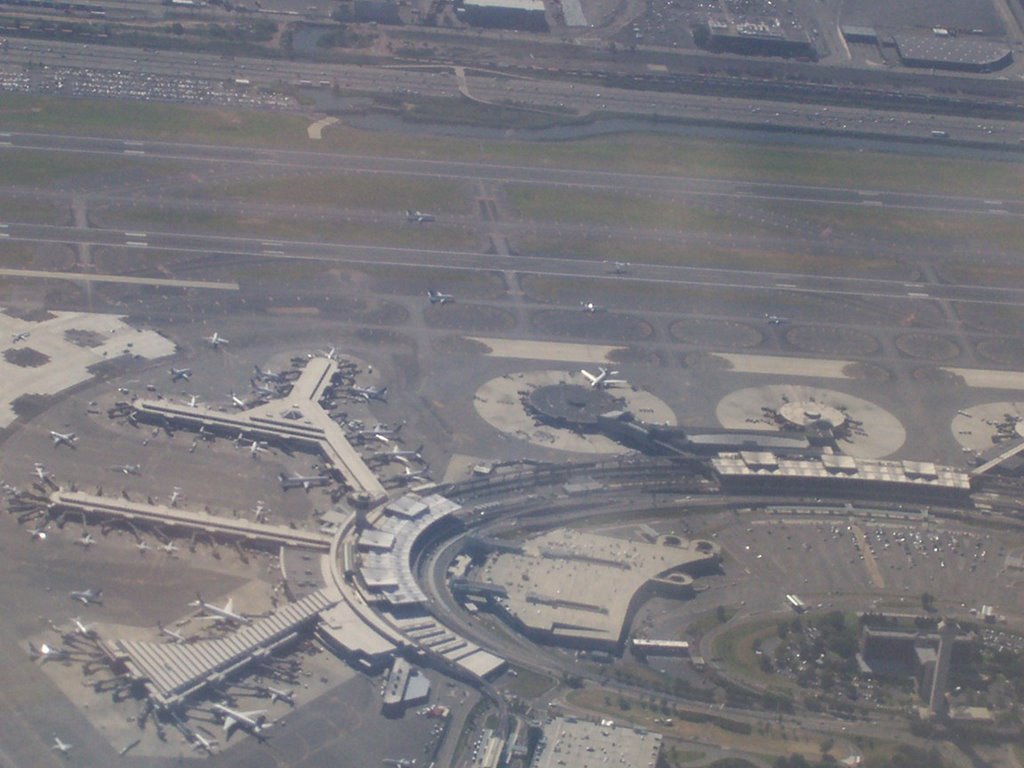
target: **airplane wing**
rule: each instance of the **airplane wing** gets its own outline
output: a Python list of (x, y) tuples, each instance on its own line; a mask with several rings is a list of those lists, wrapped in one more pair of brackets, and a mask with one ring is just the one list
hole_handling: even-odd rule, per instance
[(586, 369), (581, 369), (581, 374), (592, 384), (597, 380), (598, 376), (589, 373)]
[(234, 613), (233, 604), (233, 598), (229, 598), (223, 609), (226, 613)]

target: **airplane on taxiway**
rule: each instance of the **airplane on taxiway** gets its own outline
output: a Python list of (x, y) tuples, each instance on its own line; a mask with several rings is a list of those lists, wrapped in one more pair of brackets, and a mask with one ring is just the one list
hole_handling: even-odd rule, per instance
[(219, 348), (222, 345), (226, 345), (230, 343), (228, 339), (221, 337), (218, 332), (214, 332), (212, 336), (203, 338), (210, 344), (215, 348)]
[(54, 744), (51, 749), (60, 753), (64, 756), (68, 755), (73, 747), (73, 745), (62, 741), (60, 738), (55, 735), (54, 738)]
[(585, 369), (581, 369), (581, 373), (588, 381), (593, 389), (599, 389), (627, 384), (626, 380), (608, 378), (619, 373), (617, 370), (611, 370), (599, 366), (597, 374), (593, 374)]
[(73, 543), (86, 549), (97, 542), (90, 532), (86, 532), (82, 537), (77, 540)]
[(84, 590), (74, 590), (68, 593), (70, 598), (81, 602), (84, 604), (95, 604), (102, 605), (103, 601), (102, 590), (92, 588)]
[(120, 472), (126, 475), (137, 475), (141, 474), (141, 465), (137, 464), (126, 464), (122, 465), (113, 465), (109, 467), (110, 471)]
[(16, 344), (26, 339), (30, 336), (30, 332), (26, 331), (23, 331), (12, 334), (12, 343)]
[(193, 371), (189, 368), (180, 368), (170, 367), (170, 375), (172, 382), (183, 380), (190, 380)]
[(407, 221), (418, 223), (426, 223), (435, 221), (436, 217), (432, 214), (422, 212), (418, 210), (406, 209), (406, 217)]
[(67, 433), (62, 433), (51, 430), (49, 433), (55, 447), (63, 445), (73, 448), (77, 447), (74, 444), (77, 439), (75, 432)]
[(606, 308), (591, 301), (581, 301), (580, 305), (583, 311), (593, 313), (602, 311)]
[(454, 302), (454, 295), (432, 290), (428, 290), (427, 293), (431, 304), (445, 304)]
[(790, 322), (788, 318), (784, 317), (774, 314), (770, 314), (766, 313), (764, 316), (765, 320), (770, 324), (775, 325), (779, 325), (786, 324)]

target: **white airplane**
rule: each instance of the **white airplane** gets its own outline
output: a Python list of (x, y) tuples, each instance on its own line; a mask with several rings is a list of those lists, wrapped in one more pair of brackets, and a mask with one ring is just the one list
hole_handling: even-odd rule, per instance
[(585, 369), (581, 369), (581, 373), (589, 382), (591, 387), (595, 389), (600, 389), (615, 386), (619, 386), (627, 384), (626, 380), (608, 378), (619, 373), (617, 370), (610, 370), (600, 366), (597, 374), (592, 374)]
[(123, 465), (115, 465), (108, 467), (112, 471), (120, 472), (126, 475), (141, 475), (141, 465), (137, 464), (133, 465), (129, 464)]
[(454, 301), (453, 295), (441, 292), (431, 290), (427, 290), (427, 294), (431, 304), (446, 304)]
[(61, 433), (51, 430), (49, 433), (53, 441), (55, 447), (62, 445), (65, 445), (72, 448), (76, 448), (74, 444), (77, 439), (75, 432), (67, 433)]
[(381, 387), (376, 387), (372, 386), (368, 387), (351, 386), (348, 392), (361, 397), (366, 401), (375, 400), (386, 402), (387, 386)]
[(290, 476), (281, 473), (278, 478), (284, 490), (301, 487), (308, 492), (313, 487), (324, 486), (330, 484), (330, 478), (326, 475), (314, 475), (304, 476), (296, 473)]
[(12, 343), (16, 344), (26, 339), (30, 336), (30, 332), (26, 331), (23, 331), (12, 334)]
[(179, 549), (175, 543), (171, 541), (168, 541), (157, 548), (164, 553), (173, 554), (179, 551)]
[(232, 403), (235, 407), (239, 409), (243, 409), (247, 408), (247, 404), (233, 392), (231, 392), (230, 395)]
[(74, 617), (72, 620), (76, 632), (86, 637), (91, 637), (96, 634), (94, 628), (90, 625), (83, 623), (80, 617)]
[(767, 312), (764, 316), (765, 319), (769, 324), (778, 325), (786, 324), (790, 322), (788, 318), (773, 314), (767, 314)]
[(153, 548), (144, 540), (139, 540), (135, 545), (140, 554), (144, 554)]
[(50, 521), (44, 521), (31, 530), (29, 532), (31, 539), (41, 541), (47, 539), (47, 529)]
[(181, 495), (181, 489), (178, 487), (174, 487), (171, 495), (169, 501), (169, 506), (175, 507)]
[(259, 397), (263, 399), (268, 399), (276, 397), (278, 393), (273, 389), (265, 385), (254, 379), (251, 382), (251, 387), (253, 391)]
[(188, 642), (186, 638), (180, 633), (172, 629), (165, 627), (162, 623), (158, 623), (158, 628), (161, 635), (168, 638), (177, 644), (184, 644)]
[(611, 263), (613, 264), (612, 271), (615, 274), (624, 274), (628, 272), (631, 268), (631, 263), (622, 261), (615, 261)]
[(224, 734), (229, 735), (237, 726), (257, 736), (270, 726), (266, 721), (266, 710), (242, 711), (233, 710), (224, 704), (214, 704), (212, 708), (214, 712), (222, 716), (224, 720), (223, 725)]
[(267, 444), (264, 442), (253, 440), (249, 448), (251, 456), (255, 459), (259, 453), (265, 452)]
[(406, 217), (407, 221), (418, 223), (426, 223), (435, 221), (435, 216), (432, 214), (426, 213), (416, 210), (406, 209)]
[(254, 520), (258, 523), (264, 523), (270, 511), (265, 508), (263, 501), (257, 501), (257, 503), (254, 512)]
[(86, 549), (95, 543), (96, 541), (91, 533), (87, 532), (80, 538), (73, 543)]
[(374, 456), (387, 459), (394, 459), (408, 465), (410, 459), (420, 462), (424, 462), (421, 452), (423, 448), (422, 443), (416, 450), (400, 450), (396, 444), (391, 451), (380, 452)]
[(38, 478), (44, 482), (48, 482), (51, 476), (49, 472), (45, 469), (45, 466), (41, 463), (36, 462), (33, 466), (34, 466), (34, 471)]
[(270, 698), (272, 703), (279, 701), (281, 701), (291, 706), (295, 707), (294, 690), (284, 690), (267, 686), (262, 689)]
[(283, 379), (282, 375), (271, 370), (263, 370), (258, 365), (254, 365), (255, 378), (259, 381), (264, 382), (270, 382), (276, 384), (282, 383)]
[(237, 613), (233, 609), (233, 599), (229, 599), (223, 608), (206, 602), (198, 592), (197, 595), (197, 600), (190, 602), (188, 606), (197, 607), (205, 614), (207, 618), (218, 621), (242, 624), (248, 624), (252, 622), (249, 618)]
[(190, 380), (193, 371), (189, 368), (180, 368), (170, 367), (170, 375), (172, 382), (183, 380)]
[(188, 407), (194, 408), (198, 408), (198, 396), (193, 394), (189, 396)]
[(103, 601), (102, 590), (90, 588), (89, 589), (69, 592), (69, 597), (85, 604), (95, 604), (102, 605)]
[(605, 307), (598, 305), (591, 301), (581, 301), (580, 305), (583, 311), (593, 313), (597, 312), (604, 311)]
[(52, 647), (43, 642), (38, 648), (29, 640), (28, 645), (29, 655), (34, 659), (40, 659), (43, 664), (49, 661), (59, 661), (67, 659), (68, 655), (66, 651)]
[(193, 740), (193, 750), (202, 750), (212, 755), (217, 744), (217, 740), (213, 739), (210, 739), (197, 731), (193, 731), (191, 735)]
[(73, 745), (62, 741), (58, 736), (54, 736), (54, 744), (51, 749), (59, 752), (66, 757), (70, 752), (73, 746)]
[(225, 345), (230, 343), (228, 339), (219, 336), (219, 332), (215, 332), (211, 337), (205, 337), (204, 340), (211, 344), (214, 348), (218, 348), (222, 345)]
[(393, 766), (393, 768), (413, 768), (416, 764), (416, 758), (401, 758), (397, 759), (391, 758), (385, 758), (381, 760), (383, 765)]

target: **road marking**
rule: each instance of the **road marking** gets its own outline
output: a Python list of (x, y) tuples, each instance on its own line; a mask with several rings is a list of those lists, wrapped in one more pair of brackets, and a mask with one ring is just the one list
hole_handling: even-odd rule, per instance
[(930, 298), (930, 295), (928, 293), (920, 292), (908, 292), (907, 296), (913, 298)]
[(218, 282), (160, 278), (153, 278), (126, 276), (61, 272), (52, 272), (44, 270), (31, 270), (0, 268), (0, 276), (52, 279), (61, 279), (75, 281), (102, 282), (144, 285), (151, 285), (233, 291), (241, 290), (237, 282)]
[(142, 232), (127, 232), (127, 230), (124, 234), (126, 238), (146, 239), (148, 237), (146, 233)]
[(136, 140), (125, 140), (124, 143), (127, 146), (143, 146), (143, 142)]
[(145, 242), (133, 241), (128, 241), (124, 244), (128, 247), (141, 248), (147, 248), (149, 243)]

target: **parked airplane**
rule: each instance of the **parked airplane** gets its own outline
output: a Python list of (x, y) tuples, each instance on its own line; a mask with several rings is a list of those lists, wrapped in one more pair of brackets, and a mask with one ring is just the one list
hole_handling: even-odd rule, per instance
[(30, 656), (34, 659), (40, 659), (44, 664), (48, 661), (60, 661), (68, 658), (67, 652), (61, 649), (54, 648), (43, 642), (38, 648), (30, 641), (28, 643), (28, 649)]
[(416, 210), (406, 209), (406, 217), (407, 221), (418, 223), (426, 223), (435, 221), (435, 216), (432, 214), (426, 213)]
[(599, 389), (627, 384), (626, 380), (608, 378), (619, 373), (617, 370), (611, 370), (599, 366), (597, 374), (592, 374), (585, 369), (581, 369), (581, 373), (589, 382), (591, 387), (595, 389)]
[(294, 690), (284, 690), (267, 686), (260, 690), (270, 697), (272, 703), (281, 701), (291, 706), (295, 707)]
[(169, 501), (169, 506), (175, 507), (181, 495), (181, 489), (177, 487), (174, 487), (171, 495)]
[(144, 540), (139, 540), (135, 546), (143, 556), (146, 552), (151, 550), (153, 548)]
[(604, 311), (605, 307), (598, 305), (591, 301), (587, 301), (585, 302), (580, 302), (583, 311), (592, 313), (597, 312)]
[(765, 320), (770, 324), (777, 325), (786, 324), (790, 322), (789, 319), (784, 317), (773, 314), (767, 314), (767, 312), (764, 316)]
[(30, 336), (30, 332), (23, 331), (16, 333), (12, 334), (12, 343), (16, 344), (26, 339)]
[(74, 444), (77, 439), (75, 432), (67, 433), (61, 433), (51, 430), (49, 433), (53, 441), (54, 446), (65, 445), (72, 448), (76, 447)]
[(316, 475), (304, 476), (296, 473), (289, 477), (283, 473), (278, 476), (283, 490), (287, 490), (300, 487), (307, 491), (313, 487), (319, 487), (327, 485), (331, 482), (330, 477), (326, 475)]
[(187, 639), (180, 633), (172, 629), (165, 627), (162, 623), (158, 623), (158, 628), (161, 635), (168, 638), (177, 644), (183, 644), (187, 643)]
[(34, 465), (34, 471), (37, 476), (41, 481), (46, 482), (51, 482), (51, 474), (47, 471), (42, 463), (36, 462)]
[(263, 501), (257, 501), (254, 513), (254, 520), (258, 523), (264, 523), (269, 513), (269, 510), (265, 508)]
[(75, 545), (79, 545), (86, 549), (96, 542), (92, 534), (87, 532), (80, 538), (74, 542)]
[(47, 536), (47, 529), (50, 521), (44, 521), (28, 532), (33, 540), (45, 540)]
[(193, 394), (189, 396), (188, 407), (194, 408), (198, 408), (198, 396)]
[(387, 387), (361, 387), (353, 385), (349, 388), (349, 392), (353, 394), (364, 398), (366, 401), (375, 400), (386, 402)]
[(189, 368), (180, 368), (170, 367), (170, 375), (172, 382), (183, 380), (190, 380), (193, 371)]
[(164, 553), (173, 554), (179, 551), (177, 545), (170, 541), (168, 541), (157, 548)]
[(73, 747), (73, 745), (62, 741), (58, 736), (54, 736), (54, 744), (51, 748), (52, 750), (60, 752), (62, 755), (67, 756)]
[(86, 637), (91, 637), (96, 634), (94, 628), (90, 625), (83, 623), (80, 617), (74, 617), (72, 620), (76, 632)]
[(389, 459), (394, 459), (408, 465), (410, 459), (420, 462), (424, 462), (421, 452), (424, 446), (421, 444), (416, 450), (400, 450), (396, 444), (391, 451), (380, 452), (375, 454), (375, 458)]
[(254, 459), (257, 458), (258, 454), (266, 451), (267, 443), (254, 440), (249, 447), (250, 454)]
[(254, 379), (251, 382), (251, 387), (254, 393), (256, 393), (261, 399), (269, 399), (277, 396), (278, 392)]
[(95, 604), (102, 605), (103, 601), (102, 590), (92, 588), (88, 589), (68, 592), (71, 599), (77, 600), (85, 604)]
[(391, 758), (385, 758), (381, 760), (383, 765), (393, 766), (393, 768), (413, 768), (416, 764), (416, 758), (401, 758), (397, 759)]
[(219, 336), (219, 332), (215, 332), (211, 337), (205, 337), (204, 341), (205, 340), (211, 344), (214, 348), (218, 348), (219, 346), (228, 344), (230, 343), (228, 339)]
[(233, 609), (233, 599), (229, 599), (223, 608), (206, 602), (198, 592), (197, 594), (197, 600), (189, 603), (190, 607), (197, 607), (209, 618), (218, 621), (223, 621), (241, 624), (248, 624), (252, 622), (249, 618), (237, 613)]
[(123, 465), (115, 465), (108, 467), (112, 471), (120, 472), (126, 475), (141, 475), (141, 465), (137, 464), (133, 465), (129, 464)]
[(230, 395), (232, 403), (235, 407), (243, 410), (248, 407), (245, 401), (240, 398), (232, 391)]
[(256, 380), (263, 382), (270, 382), (276, 384), (283, 383), (284, 379), (280, 373), (276, 373), (271, 370), (262, 370), (259, 365), (254, 365), (254, 371)]
[(446, 304), (454, 301), (453, 295), (441, 292), (431, 290), (427, 290), (427, 294), (431, 304)]
[(265, 717), (266, 710), (257, 710), (244, 712), (231, 709), (225, 704), (214, 704), (212, 707), (213, 711), (223, 717), (223, 731), (228, 736), (237, 726), (257, 736), (270, 726)]
[(197, 731), (193, 731), (191, 734), (193, 741), (193, 750), (203, 750), (211, 755), (214, 753), (214, 749), (217, 744), (217, 740), (213, 739), (210, 739)]

